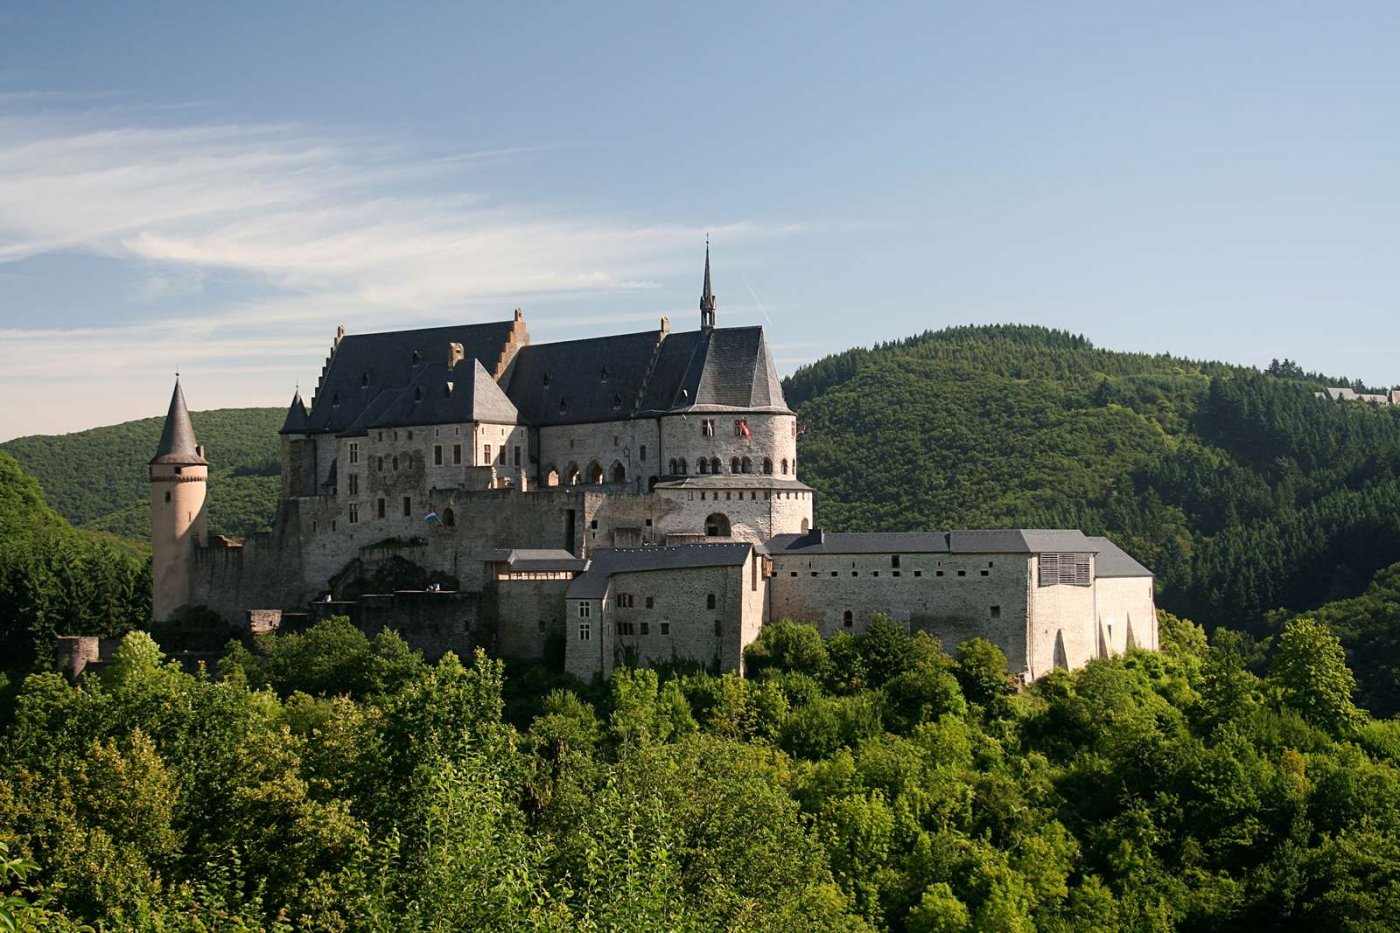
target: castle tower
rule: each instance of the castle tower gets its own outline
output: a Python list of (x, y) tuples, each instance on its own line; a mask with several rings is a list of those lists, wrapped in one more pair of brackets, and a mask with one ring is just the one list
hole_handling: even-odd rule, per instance
[(704, 278), (703, 289), (699, 307), (701, 312), (701, 330), (709, 330), (715, 328), (716, 316), (716, 298), (712, 290), (711, 281), (710, 256), (709, 244), (707, 236)]
[(203, 448), (197, 444), (178, 376), (157, 450), (149, 465), (149, 476), (152, 535), (152, 613), (155, 621), (166, 621), (177, 610), (192, 603), (195, 547), (207, 545), (205, 498), (208, 467)]

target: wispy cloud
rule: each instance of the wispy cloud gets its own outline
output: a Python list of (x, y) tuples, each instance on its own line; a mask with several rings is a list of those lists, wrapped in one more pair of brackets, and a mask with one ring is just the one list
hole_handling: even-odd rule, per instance
[[(110, 383), (102, 399), (55, 406), (84, 415), (67, 429), (150, 411), (172, 363), (236, 369), (286, 357), (287, 374), (312, 368), (333, 324), (401, 327), (412, 321), (481, 319), (546, 296), (552, 301), (659, 287), (668, 277), (693, 268), (703, 229), (680, 224), (560, 211), (543, 204), (506, 203), (484, 184), (492, 166), (528, 157), (550, 146), (496, 146), (454, 154), (419, 154), (402, 142), (325, 132), (302, 125), (144, 122), (127, 109), (25, 110), (45, 95), (0, 95), (0, 268), (48, 254), (89, 255), (131, 264), (134, 288), (99, 300), (126, 305), (112, 326), (96, 330), (67, 329), (60, 319), (42, 330), (0, 329), (0, 391), (10, 395), (41, 383), (67, 393), (87, 390), (53, 361), (68, 359), (76, 340), (99, 350)], [(199, 400), (205, 405), (249, 404), (282, 394), (285, 385), (254, 386), (217, 376)], [(19, 411), (0, 414), (0, 438), (53, 425), (52, 420)], [(789, 228), (742, 222), (712, 230), (730, 242), (778, 234)], [(241, 301), (211, 295), (205, 279), (212, 274), (246, 283)], [(182, 305), (179, 315), (152, 319), (153, 309)]]

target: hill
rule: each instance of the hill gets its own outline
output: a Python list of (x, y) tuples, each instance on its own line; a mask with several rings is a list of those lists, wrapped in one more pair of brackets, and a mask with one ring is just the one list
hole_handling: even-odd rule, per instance
[[(158, 444), (163, 418), (156, 417), (59, 436), (28, 436), (0, 444), (0, 450), (13, 456), (23, 468), (39, 478), (50, 505), (76, 526), (143, 541), (149, 538), (146, 464)], [(285, 413), (274, 408), (244, 408), (191, 413), (197, 436), (206, 447), (211, 461), (209, 481), (209, 523), (212, 534), (245, 535), (268, 527), (276, 505), (278, 467), (278, 431)]]
[(1300, 609), (1359, 592), (1374, 572), (1400, 559), (1400, 409), (1325, 403), (1312, 395), (1322, 385), (1346, 382), (1305, 373), (1288, 360), (1263, 372), (1251, 368), (1097, 349), (1085, 338), (1043, 328), (1006, 326), (950, 329), (827, 358), (795, 372), (784, 384), (788, 399), (808, 426), (800, 446), (801, 478), (818, 490), (817, 523), (827, 528), (862, 531), (995, 526), (1080, 527), (1090, 534), (1109, 534), (1158, 574), (1161, 606), (1205, 624), (1266, 632), (1265, 612), (1276, 607)]

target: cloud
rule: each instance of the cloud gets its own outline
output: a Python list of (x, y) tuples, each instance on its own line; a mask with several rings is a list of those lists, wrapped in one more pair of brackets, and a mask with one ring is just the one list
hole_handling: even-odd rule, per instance
[[(693, 274), (704, 228), (644, 218), (581, 214), (541, 204), (504, 202), (487, 184), (492, 168), (511, 160), (536, 158), (551, 146), (495, 146), (456, 154), (420, 153), (404, 142), (322, 131), (300, 124), (172, 123), (138, 119), (130, 108), (56, 110), (37, 94), (0, 96), (0, 268), (49, 255), (101, 257), (129, 265), (133, 284), (124, 294), (92, 296), (112, 311), (109, 328), (66, 328), (61, 319), (42, 329), (0, 329), (0, 390), (10, 397), (41, 385), (48, 389), (57, 421), (15, 405), (0, 415), (0, 438), (31, 430), (68, 429), (150, 413), (174, 364), (213, 373), (203, 406), (248, 404), (283, 395), (291, 376), (316, 367), (334, 324), (380, 328), (494, 318), (532, 300), (605, 303), (609, 295), (656, 289), (677, 273)], [(65, 363), (78, 345), (99, 352), (106, 385), (101, 399), (65, 397), (92, 388)], [(742, 221), (710, 230), (730, 243), (781, 234), (791, 228)], [(283, 377), (254, 385), (234, 375), (270, 371)], [(600, 305), (571, 321), (619, 319)], [(41, 100), (41, 110), (27, 111), (15, 102)], [(208, 288), (211, 276), (236, 288)], [(0, 328), (7, 317), (0, 296)]]

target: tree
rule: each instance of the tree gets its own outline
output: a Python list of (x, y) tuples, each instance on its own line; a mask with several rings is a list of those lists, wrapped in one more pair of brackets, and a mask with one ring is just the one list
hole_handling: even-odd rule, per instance
[(1307, 720), (1335, 735), (1349, 733), (1359, 722), (1361, 717), (1352, 700), (1356, 682), (1346, 663), (1344, 652), (1337, 637), (1324, 626), (1311, 619), (1299, 618), (1286, 623), (1269, 675), (1280, 690), (1284, 703), (1301, 713)]

